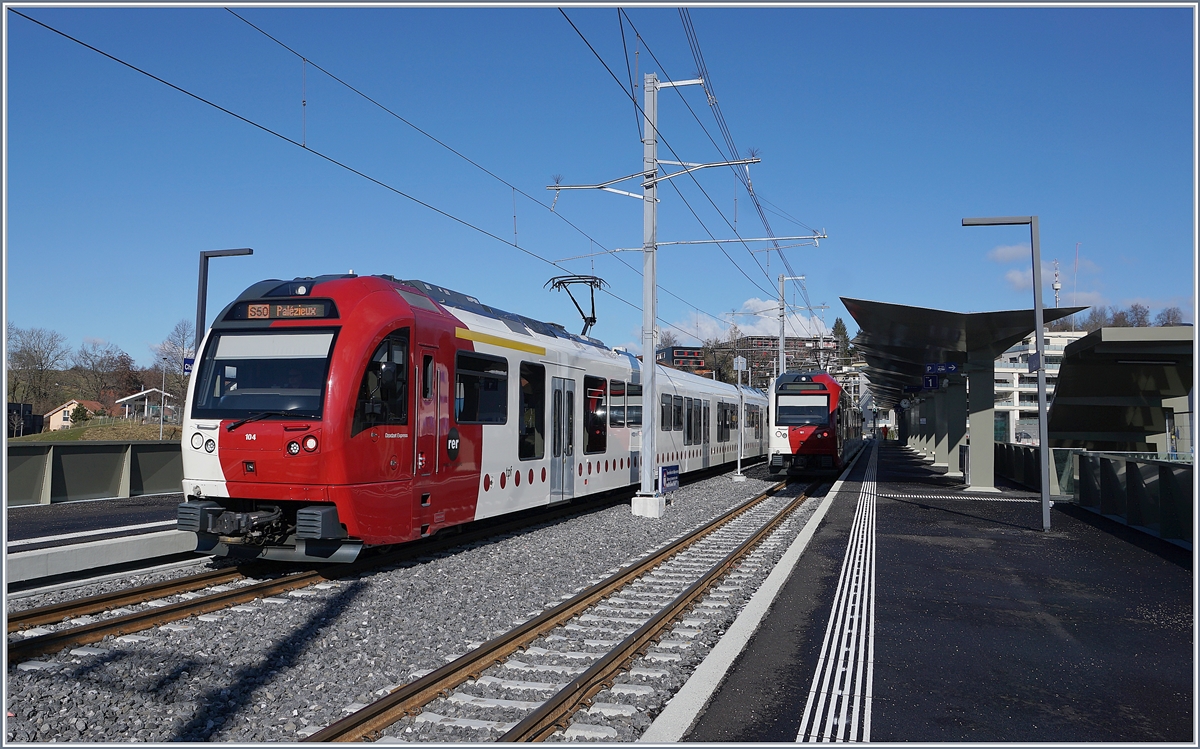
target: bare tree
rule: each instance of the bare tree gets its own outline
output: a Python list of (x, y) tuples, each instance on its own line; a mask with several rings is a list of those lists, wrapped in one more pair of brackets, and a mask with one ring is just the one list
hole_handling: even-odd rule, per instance
[(1081, 322), (1080, 327), (1084, 330), (1091, 332), (1103, 327), (1112, 326), (1112, 319), (1108, 308), (1103, 305), (1098, 305), (1091, 308), (1086, 316)]
[(1132, 327), (1148, 327), (1150, 324), (1150, 309), (1144, 305), (1133, 303), (1128, 310), (1128, 318)]
[(116, 392), (119, 397), (135, 394), (145, 389), (145, 384), (142, 371), (137, 368), (131, 356), (123, 352), (118, 355), (115, 365), (113, 378)]
[(72, 354), (71, 361), (83, 385), (84, 394), (90, 399), (100, 401), (106, 392), (113, 392), (116, 388), (116, 379), (119, 357), (125, 353), (115, 345), (92, 340), (84, 342), (77, 351)]
[(57, 394), (56, 373), (61, 369), (69, 354), (64, 335), (42, 328), (31, 328), (25, 329), (9, 324), (8, 328), (9, 402), (31, 402), (38, 413), (43, 413), (57, 404), (53, 402)]
[(1177, 306), (1163, 309), (1155, 318), (1154, 324), (1161, 327), (1172, 326), (1177, 326), (1183, 324), (1183, 317), (1182, 310)]
[(1132, 322), (1128, 310), (1122, 310), (1112, 306), (1110, 326), (1115, 327), (1132, 327)]
[(185, 318), (180, 320), (162, 343), (152, 348), (156, 358), (154, 370), (161, 376), (164, 366), (166, 370), (166, 391), (178, 398), (183, 398), (186, 391), (188, 376), (184, 374), (185, 360), (194, 356), (194, 324)]
[(679, 339), (673, 331), (669, 330), (660, 329), (659, 330), (659, 340), (657, 348), (660, 349), (674, 347), (679, 345)]

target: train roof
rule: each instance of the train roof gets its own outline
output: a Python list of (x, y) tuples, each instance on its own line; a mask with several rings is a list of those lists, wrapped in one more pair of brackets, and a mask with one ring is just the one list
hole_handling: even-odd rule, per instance
[(479, 315), (499, 320), (515, 332), (523, 333), (529, 331), (552, 337), (570, 340), (604, 349), (608, 348), (602, 341), (588, 336), (577, 335), (569, 332), (561, 324), (540, 321), (483, 304), (474, 297), (419, 280), (401, 280), (384, 274), (381, 278), (416, 288), (443, 306), (457, 308)]
[[(840, 388), (835, 379), (827, 371), (811, 371), (807, 372), (790, 372), (782, 374), (776, 379), (774, 387), (775, 392), (805, 389), (825, 389), (825, 381), (831, 382), (834, 387)], [(820, 384), (820, 387), (813, 387)]]

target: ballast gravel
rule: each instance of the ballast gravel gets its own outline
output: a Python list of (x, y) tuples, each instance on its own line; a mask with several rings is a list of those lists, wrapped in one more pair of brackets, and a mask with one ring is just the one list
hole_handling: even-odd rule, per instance
[[(190, 619), (93, 644), (85, 653), (71, 648), (7, 667), (5, 739), (10, 742), (52, 741), (232, 741), (237, 742), (296, 741), (542, 612), (612, 573), (614, 569), (674, 540), (771, 486), (764, 465), (746, 470), (747, 481), (734, 484), (727, 473), (684, 486), (671, 495), (663, 518), (632, 517), (628, 504), (619, 504), (469, 544), (379, 570)], [(561, 740), (635, 741), (721, 635), (803, 525), (816, 502), (809, 502), (762, 546), (725, 587), (708, 598), (722, 604), (689, 616), (611, 689), (601, 693)], [(476, 707), (442, 699), (433, 718), (407, 717), (386, 731), (388, 741), (492, 741), (504, 731), (443, 727), (434, 718), (470, 718)], [(633, 706), (625, 709), (597, 709), (605, 704)], [(21, 598), (22, 607), (45, 603)]]

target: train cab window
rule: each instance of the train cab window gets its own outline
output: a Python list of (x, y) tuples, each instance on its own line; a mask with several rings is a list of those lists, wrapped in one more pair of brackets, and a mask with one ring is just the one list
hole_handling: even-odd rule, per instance
[(607, 380), (599, 377), (584, 376), (584, 426), (585, 432), (584, 453), (598, 453), (605, 452), (607, 448)]
[(520, 413), (518, 451), (518, 457), (522, 460), (541, 459), (545, 455), (545, 369), (542, 365), (523, 362), (520, 365)]
[(625, 422), (628, 427), (640, 427), (642, 424), (642, 387), (640, 384), (628, 383), (626, 386), (626, 395)]
[(671, 394), (664, 394), (660, 396), (660, 431), (668, 432), (673, 430), (673, 411), (672, 406), (673, 400)]
[(828, 394), (812, 395), (791, 395), (779, 394), (777, 397), (775, 422), (777, 426), (799, 426), (806, 425), (827, 426), (829, 422), (829, 398)]
[(507, 422), (507, 398), (508, 364), (505, 359), (478, 353), (458, 352), (456, 361), (455, 419), (460, 423), (503, 424)]
[(625, 382), (617, 380), (611, 380), (609, 384), (609, 425), (614, 428), (625, 427)]
[(352, 424), (351, 437), (374, 425), (407, 424), (407, 385), (409, 329), (403, 328), (389, 335), (376, 349), (368, 363), (361, 382)]
[(683, 420), (684, 416), (683, 403), (683, 396), (673, 396), (674, 430), (677, 431), (683, 431), (684, 424)]

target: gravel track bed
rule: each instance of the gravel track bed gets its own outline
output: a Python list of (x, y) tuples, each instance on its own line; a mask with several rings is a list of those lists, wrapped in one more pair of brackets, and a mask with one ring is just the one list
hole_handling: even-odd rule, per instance
[[(728, 473), (685, 486), (673, 494), (662, 519), (634, 518), (626, 503), (409, 561), (390, 568), (321, 585), (138, 633), (138, 638), (107, 639), (76, 655), (66, 650), (22, 664), (7, 664), (7, 741), (294, 741), (344, 716), (352, 705), (369, 703), (393, 688), (438, 667), (606, 576), (612, 569), (676, 539), (772, 485), (762, 464), (748, 470), (746, 483), (734, 484)], [(623, 740), (634, 739), (702, 657), (697, 646), (678, 663), (650, 667), (671, 672), (668, 677), (648, 677), (653, 694), (632, 694), (640, 712), (624, 723), (613, 718)], [(774, 561), (803, 523), (792, 521), (767, 543), (774, 544), (753, 569), (747, 564), (744, 573), (764, 578)], [(710, 620), (693, 639), (710, 649), (741, 608), (729, 605)], [(392, 729), (405, 741), (412, 737), (411, 718)], [(486, 740), (487, 735), (462, 735), (452, 740)], [(603, 700), (632, 699), (605, 694)]]

